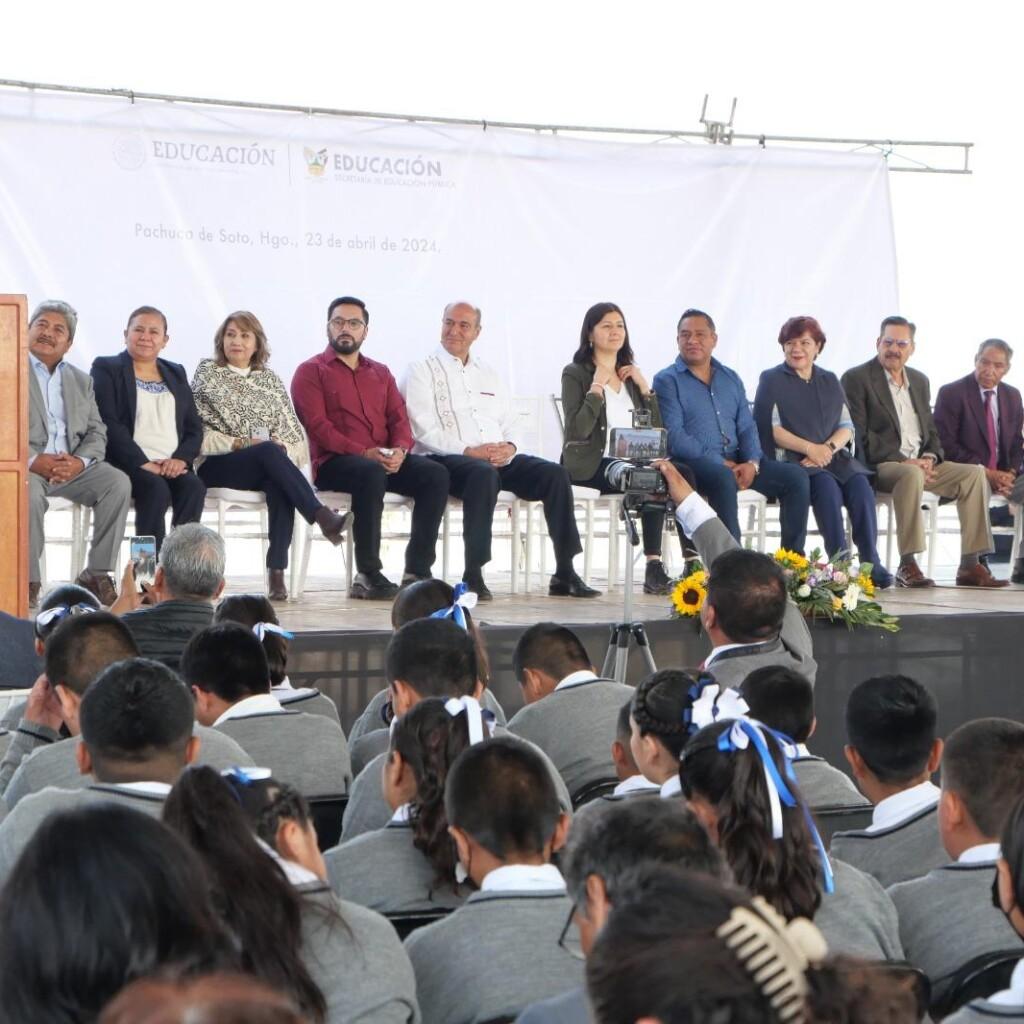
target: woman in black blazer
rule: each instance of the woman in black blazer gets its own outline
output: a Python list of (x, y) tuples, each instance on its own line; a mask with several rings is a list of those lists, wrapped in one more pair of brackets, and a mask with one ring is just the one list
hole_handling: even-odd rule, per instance
[(131, 479), (136, 535), (155, 535), (158, 552), (164, 538), (166, 509), (173, 509), (172, 526), (199, 521), (203, 510), (206, 488), (191, 467), (201, 448), (203, 429), (183, 366), (158, 358), (169, 339), (166, 317), (155, 307), (143, 306), (131, 313), (124, 335), (127, 350), (115, 356), (95, 358), (91, 369), (97, 404), (107, 429), (107, 461), (124, 471)]

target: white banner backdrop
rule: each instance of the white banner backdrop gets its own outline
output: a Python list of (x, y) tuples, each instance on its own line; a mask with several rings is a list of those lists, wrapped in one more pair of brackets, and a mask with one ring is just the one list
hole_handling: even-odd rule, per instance
[(545, 452), (557, 453), (559, 438), (547, 396), (560, 389), (560, 371), (577, 347), (583, 314), (594, 301), (613, 300), (624, 308), (638, 363), (649, 378), (674, 359), (676, 318), (689, 305), (709, 310), (719, 326), (718, 358), (742, 373), (752, 396), (760, 371), (780, 361), (777, 330), (789, 315), (815, 314), (830, 337), (821, 364), (838, 372), (871, 356), (880, 318), (897, 310), (896, 264), (885, 160), (867, 155), (564, 138), (541, 133), (326, 117), (14, 90), (0, 93), (0, 291), (68, 299), (81, 313), (71, 360), (81, 366), (120, 349), (127, 313), (139, 304), (155, 304), (168, 315), (171, 340), (164, 354), (189, 368), (211, 351), (214, 329), (232, 309), (252, 309), (265, 325), (273, 352), (271, 364), (288, 383), (295, 365), (324, 346), (327, 304), (337, 294), (359, 295), (372, 312), (365, 354), (388, 363), (396, 374), (436, 345), (445, 302), (463, 298), (483, 308), (483, 329), (474, 351), (506, 374), (514, 394), (542, 399)]

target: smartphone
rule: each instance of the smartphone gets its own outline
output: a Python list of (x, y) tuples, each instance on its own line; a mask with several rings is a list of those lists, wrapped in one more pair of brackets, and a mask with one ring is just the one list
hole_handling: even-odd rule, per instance
[(253, 429), (252, 433), (252, 437), (265, 442), (270, 441), (271, 437), (271, 433), (269, 427), (261, 426)]
[(155, 536), (148, 535), (130, 537), (130, 557), (133, 564), (136, 583), (141, 591), (143, 584), (151, 585), (154, 581), (157, 557)]
[(380, 447), (378, 449), (381, 454), (386, 457), (389, 458), (393, 456), (396, 450), (392, 448)]

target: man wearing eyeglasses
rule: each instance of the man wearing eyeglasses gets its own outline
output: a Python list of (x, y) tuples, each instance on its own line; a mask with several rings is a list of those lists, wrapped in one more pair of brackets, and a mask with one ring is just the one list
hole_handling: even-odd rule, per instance
[(430, 577), (436, 554), (436, 539), (448, 497), (449, 475), (445, 467), (421, 456), (409, 454), (413, 440), (405, 404), (390, 370), (383, 364), (367, 358), (360, 351), (368, 333), (369, 312), (363, 300), (346, 295), (331, 302), (328, 310), (327, 349), (298, 366), (291, 385), (292, 398), (299, 418), (308, 434), (315, 484), (319, 489), (351, 493), (357, 574), (348, 595), (353, 598), (388, 601), (400, 588), (383, 574), (379, 555), (384, 495), (389, 491), (414, 499), (410, 539), (406, 549), (403, 584)]
[(957, 586), (992, 588), (1007, 586), (1009, 581), (995, 579), (978, 557), (994, 550), (988, 516), (989, 488), (983, 466), (944, 461), (943, 450), (931, 410), (929, 381), (925, 375), (906, 366), (915, 349), (916, 325), (899, 315), (883, 319), (876, 345), (877, 357), (846, 372), (841, 378), (856, 431), (857, 457), (875, 472), (876, 491), (892, 494), (897, 528), (900, 563), (895, 575), (897, 586), (917, 588), (935, 585), (919, 568), (915, 556), (926, 548), (921, 505), (923, 490), (955, 500), (961, 527), (961, 560), (956, 577)]

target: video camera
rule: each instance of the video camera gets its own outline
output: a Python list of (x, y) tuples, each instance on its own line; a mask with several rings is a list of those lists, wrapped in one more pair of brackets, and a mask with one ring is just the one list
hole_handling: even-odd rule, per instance
[(671, 513), (674, 507), (668, 496), (667, 482), (657, 467), (650, 466), (651, 461), (667, 458), (667, 432), (662, 428), (652, 428), (651, 412), (641, 408), (632, 410), (632, 428), (612, 428), (610, 454), (614, 460), (606, 469), (605, 475), (610, 485), (623, 493), (623, 506), (625, 510), (635, 513), (654, 510)]

